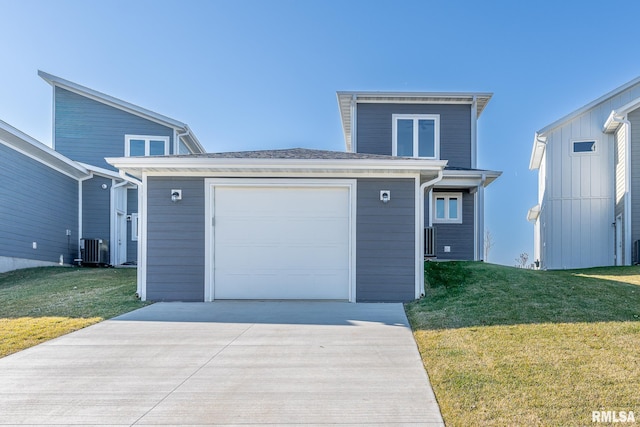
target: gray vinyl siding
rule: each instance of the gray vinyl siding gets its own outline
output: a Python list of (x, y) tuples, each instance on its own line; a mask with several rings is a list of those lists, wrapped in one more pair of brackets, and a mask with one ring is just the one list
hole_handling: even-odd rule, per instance
[[(110, 240), (110, 190), (112, 183), (111, 179), (98, 176), (94, 177), (83, 182), (82, 196), (83, 218), (82, 238), (89, 239), (97, 239)], [(101, 188), (102, 184), (107, 185), (106, 189)]]
[[(356, 268), (356, 301), (381, 301), (388, 302), (415, 300), (415, 181), (411, 179), (357, 179)], [(391, 190), (391, 201), (387, 204), (381, 203), (379, 196), (381, 190)]]
[[(474, 195), (467, 190), (446, 189), (441, 191), (448, 193), (462, 193), (462, 224), (433, 223), (436, 235), (436, 257), (440, 260), (474, 260), (475, 256), (474, 251), (474, 242), (475, 238), (474, 229), (475, 216), (474, 199)], [(425, 224), (429, 224), (430, 201), (428, 197), (425, 197)], [(450, 246), (451, 252), (444, 252), (444, 246)], [(434, 194), (437, 194), (438, 190), (434, 190)]]
[[(127, 221), (127, 262), (133, 262), (137, 261), (137, 241), (132, 240), (132, 221)], [(127, 214), (130, 215), (134, 213), (138, 213), (138, 189), (127, 189)]]
[[(205, 260), (204, 256), (205, 240), (204, 233), (205, 195), (203, 178), (182, 178), (150, 177), (147, 182), (147, 299), (154, 301), (204, 301), (204, 278)], [(182, 189), (183, 199), (177, 203), (170, 202), (170, 189)]]
[(116, 170), (103, 159), (107, 157), (123, 157), (125, 153), (125, 134), (156, 136), (170, 136), (170, 150), (173, 150), (173, 129), (121, 110), (55, 86), (54, 108), (55, 150), (72, 159), (81, 162), (112, 170)]
[[(66, 264), (71, 264), (78, 255), (78, 181), (63, 174), (0, 143), (0, 219), (0, 256), (50, 262), (58, 262), (61, 254)], [(33, 249), (33, 242), (37, 242), (37, 249)], [(71, 235), (67, 237), (66, 230), (71, 230)]]
[(410, 104), (388, 104), (362, 103), (357, 105), (357, 134), (356, 151), (360, 153), (392, 155), (392, 114), (440, 114), (440, 158), (449, 160), (448, 166), (467, 168), (471, 168), (471, 106), (463, 104), (442, 104), (432, 105)]
[[(636, 110), (628, 114), (628, 119), (631, 124), (631, 174), (630, 179), (631, 183), (631, 216), (632, 220), (631, 229), (631, 241), (634, 246), (636, 241), (640, 239), (640, 110)], [(632, 249), (632, 261), (635, 255)]]

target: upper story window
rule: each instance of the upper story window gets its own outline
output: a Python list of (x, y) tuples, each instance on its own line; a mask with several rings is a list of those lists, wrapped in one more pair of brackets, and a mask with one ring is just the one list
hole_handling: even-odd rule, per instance
[(129, 157), (140, 156), (148, 156), (169, 155), (169, 137), (148, 136), (134, 135), (125, 135), (125, 156)]
[(591, 154), (596, 152), (597, 145), (595, 140), (572, 140), (572, 154)]
[(417, 115), (395, 114), (392, 116), (393, 124), (393, 144), (392, 155), (397, 156), (418, 157), (432, 159), (439, 159), (439, 115)]

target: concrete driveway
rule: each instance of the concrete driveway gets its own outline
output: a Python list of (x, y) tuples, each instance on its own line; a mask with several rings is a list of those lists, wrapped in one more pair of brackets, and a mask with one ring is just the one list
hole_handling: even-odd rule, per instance
[(374, 425), (444, 425), (401, 304), (358, 304), (323, 302), (255, 302), (159, 303), (0, 359), (0, 425), (249, 425), (256, 424), (321, 425), (325, 424)]

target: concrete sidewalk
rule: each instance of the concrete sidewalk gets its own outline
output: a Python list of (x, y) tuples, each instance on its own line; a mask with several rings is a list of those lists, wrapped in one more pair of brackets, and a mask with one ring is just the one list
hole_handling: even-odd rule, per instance
[(258, 424), (303, 425), (347, 424), (352, 425), (444, 425), (401, 304), (358, 304), (323, 302), (255, 302), (159, 303), (0, 359), (0, 425), (254, 425)]

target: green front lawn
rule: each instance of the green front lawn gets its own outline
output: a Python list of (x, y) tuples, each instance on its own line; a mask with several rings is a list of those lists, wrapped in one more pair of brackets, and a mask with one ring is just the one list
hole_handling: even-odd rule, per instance
[(10, 354), (59, 336), (146, 305), (135, 297), (136, 287), (136, 269), (105, 269), (48, 267), (17, 270), (0, 274), (0, 357)]
[(640, 422), (640, 267), (601, 268), (575, 271), (533, 271), (472, 262), (427, 263), (425, 272), (428, 283), (425, 298), (407, 305), (406, 311), (447, 426), (576, 425), (592, 425), (592, 411), (633, 411)]

